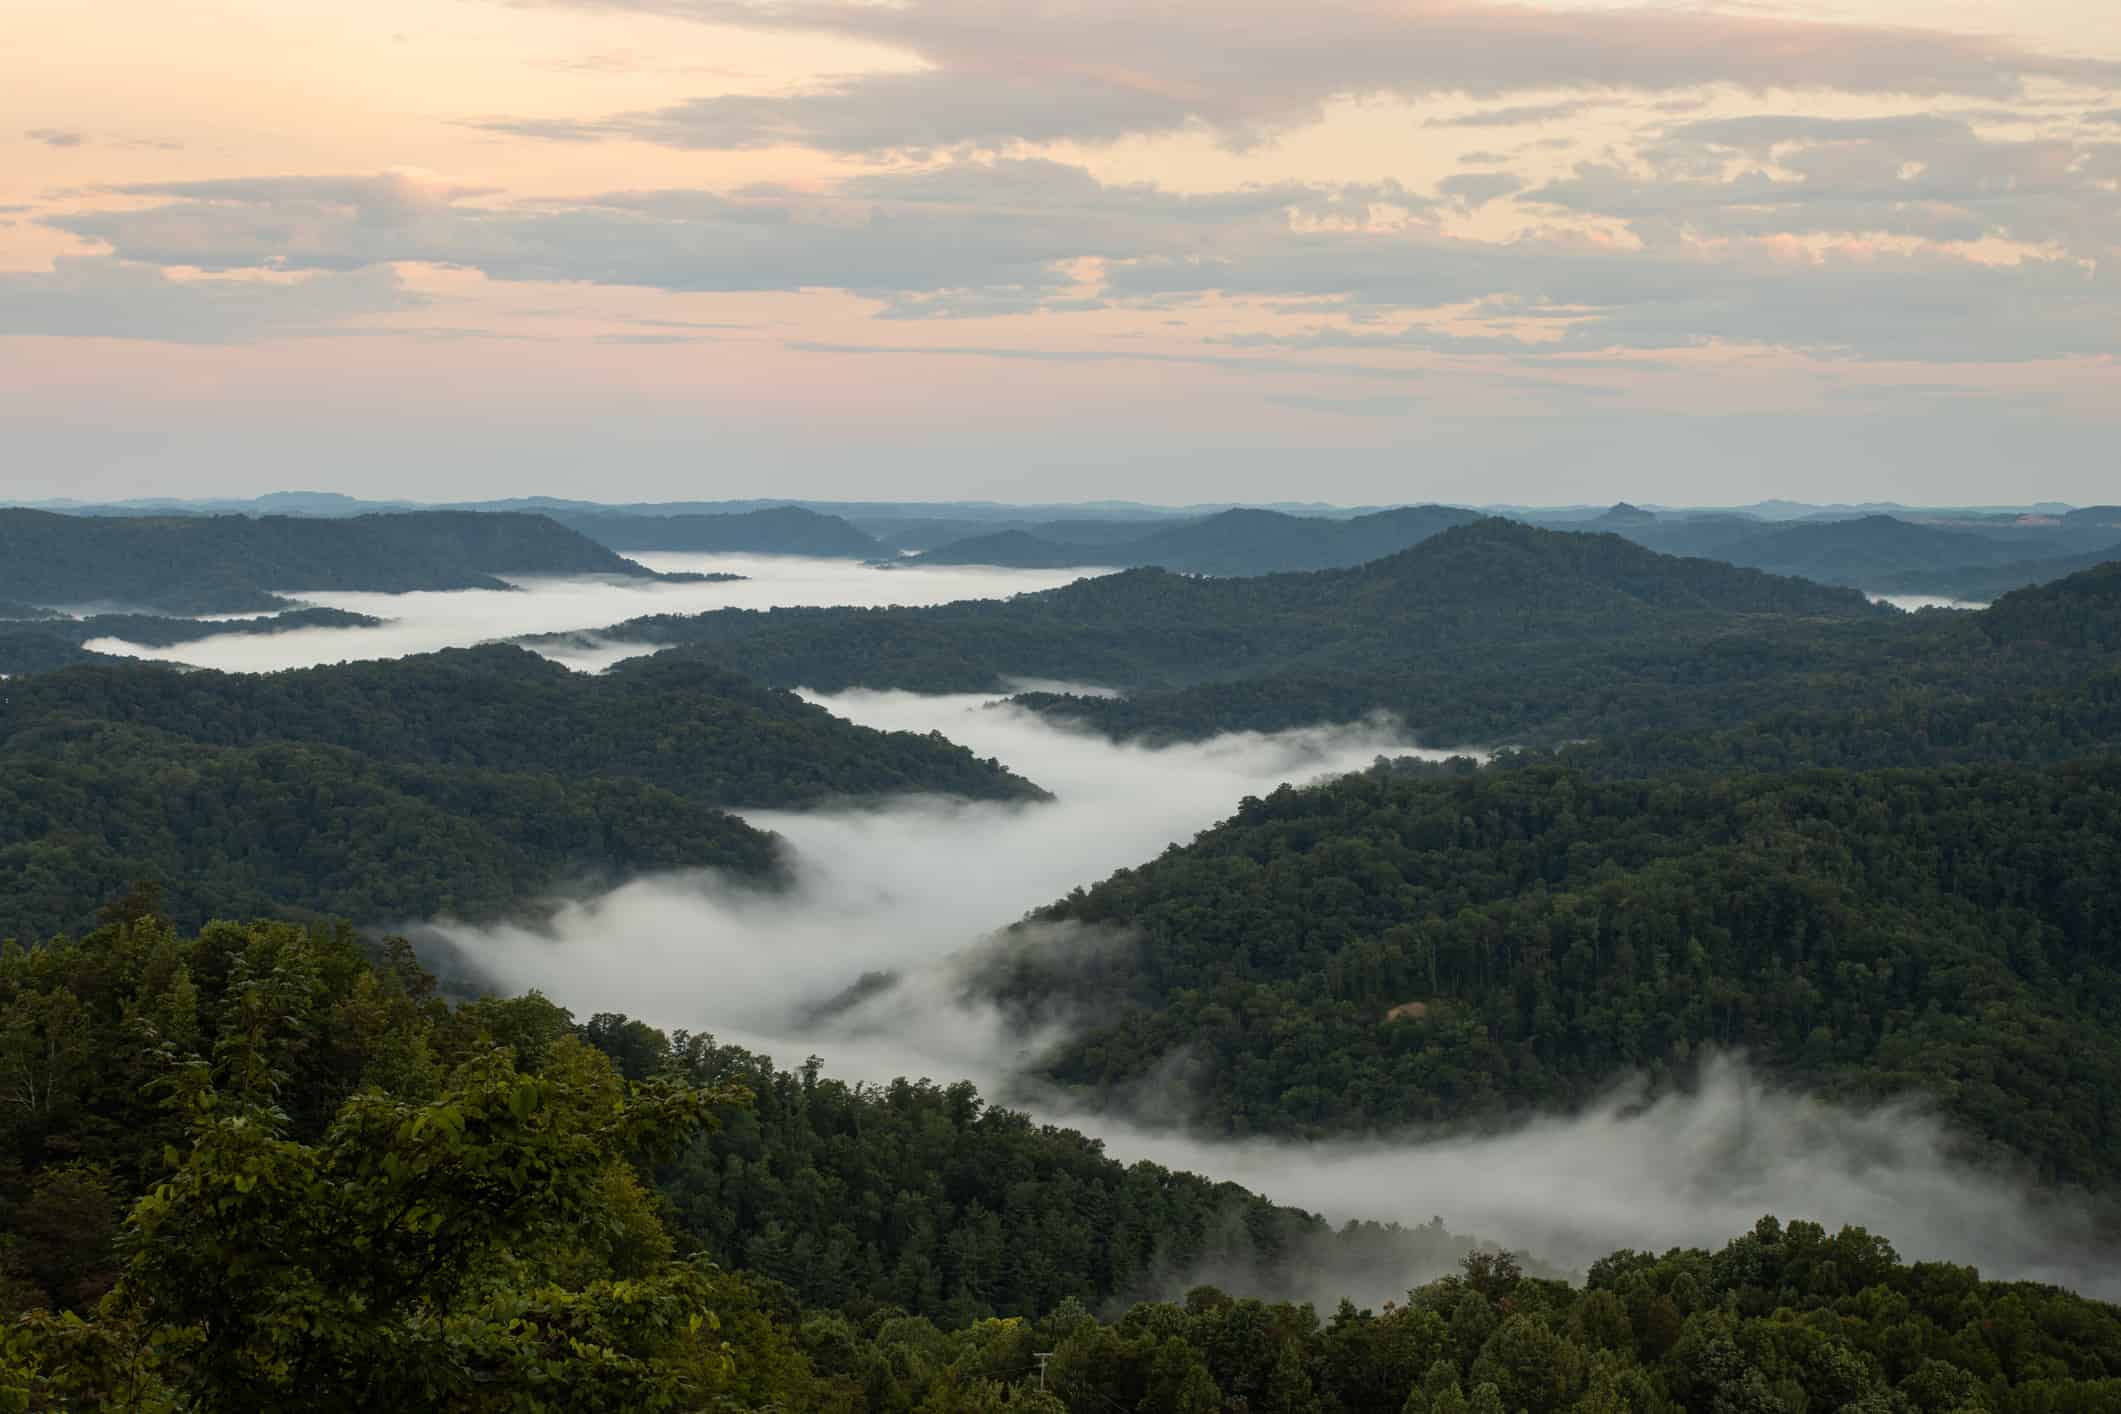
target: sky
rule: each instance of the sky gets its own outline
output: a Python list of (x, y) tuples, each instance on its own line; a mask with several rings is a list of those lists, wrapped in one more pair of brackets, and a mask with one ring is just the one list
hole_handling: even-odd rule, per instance
[(1450, 0), (456, 0), (11, 0), (0, 44), (0, 488), (9, 498), (248, 494), (289, 487), (430, 500), (538, 493), (579, 497), (1552, 503), (1900, 500), (1927, 504), (2113, 500), (2121, 379), (2121, 8), (2106, 0), (1828, 0), (1543, 4)]

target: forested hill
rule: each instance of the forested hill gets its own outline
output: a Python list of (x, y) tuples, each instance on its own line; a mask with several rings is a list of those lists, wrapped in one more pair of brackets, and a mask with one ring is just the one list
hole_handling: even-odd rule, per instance
[[(1647, 546), (1674, 553), (1708, 555), (1741, 565), (1833, 583), (1873, 588), (1877, 579), (1913, 571), (1942, 571), (1994, 566), (2029, 558), (2042, 541), (1919, 524), (1884, 514), (1853, 519), (1778, 526), (1755, 524), (1750, 533), (1734, 537), (1731, 523), (1713, 518), (1704, 524), (1686, 520), (1627, 526), (1623, 532)], [(2059, 530), (2049, 537), (2057, 555), (2089, 547), (2067, 543)]]
[(311, 590), (407, 591), (505, 587), (497, 576), (595, 574), (647, 577), (651, 572), (541, 515), (428, 511), (335, 518), (215, 516), (129, 517), (70, 516), (30, 510), (0, 509), (0, 597), (48, 606), (107, 604), (182, 614), (249, 611), (282, 606), (275, 593)]
[(44, 625), (0, 622), (0, 677), (46, 672), (73, 665), (97, 662), (117, 663), (123, 660), (114, 656), (88, 652), (70, 637), (41, 631)]
[(2005, 596), (1980, 615), (1984, 629), (1994, 640), (2030, 652), (2051, 651), (2109, 654), (2121, 652), (2121, 561), (2113, 561), (2047, 584), (2020, 589)]
[(2086, 554), (2016, 561), (1998, 565), (1938, 570), (1917, 570), (1873, 577), (1865, 584), (1870, 591), (1883, 594), (1936, 596), (1978, 603), (1988, 602), (2019, 588), (2049, 583), (2121, 558), (2121, 539)]
[(1710, 731), (1796, 707), (1842, 709), (1937, 684), (2025, 687), (2082, 675), (2068, 655), (2005, 655), (1964, 616), (1911, 616), (1866, 602), (1860, 592), (1650, 552), (1615, 536), (1549, 531), (1495, 519), (1445, 532), (1403, 553), (1353, 569), (1245, 578), (1196, 578), (1142, 568), (1006, 601), (896, 610), (805, 609), (640, 619), (605, 632), (639, 642), (683, 645), (679, 651), (770, 681), (830, 690), (860, 685), (963, 692), (1003, 691), (1012, 677), (1050, 677), (1122, 689), (1123, 699), (1027, 695), (1018, 701), (1118, 737), (1195, 738), (1233, 729), (1272, 730), (1392, 712), (1430, 744), (1544, 743), (1649, 730)]
[(1307, 662), (1119, 699), (1033, 694), (1018, 701), (1116, 736), (1195, 737), (1222, 729), (1271, 729), (1389, 710), (1437, 744), (1510, 742), (1521, 745), (1594, 738), (1605, 764), (1637, 769), (1671, 766), (1917, 765), (1986, 760), (2050, 762), (2112, 749), (2121, 739), (2115, 693), (2121, 641), (2121, 571), (2107, 565), (2014, 593), (1982, 613), (1930, 612), (1863, 621), (1756, 618), (1705, 629), (1698, 620), (1619, 640), (1588, 637), (1493, 641), (1484, 652), (1428, 654), (1396, 661), (1385, 651), (1346, 666)]
[(1447, 529), (1481, 519), (1476, 512), (1441, 506), (1418, 506), (1346, 518), (1297, 516), (1261, 509), (1233, 509), (1173, 527), (1143, 526), (1137, 536), (1121, 539), (1101, 537), (1093, 544), (1074, 538), (1067, 526), (1056, 526), (1049, 535), (1020, 529), (976, 536), (938, 547), (914, 558), (914, 563), (987, 564), (1022, 567), (1102, 566), (1117, 567), (1154, 566), (1186, 573), (1228, 576), (1347, 567), (1394, 554)]
[[(820, 1414), (1215, 1414), (1453, 1414), (1815, 1410), (2107, 1414), (2121, 1397), (2121, 1310), (2044, 1285), (1993, 1282), (1949, 1263), (1906, 1263), (1877, 1235), (1767, 1218), (1717, 1251), (1614, 1252), (1575, 1285), (1530, 1274), (1508, 1253), (1477, 1251), (1432, 1280), (1449, 1234), (1319, 1220), (1191, 1175), (1111, 1161), (1093, 1140), (984, 1107), (969, 1086), (848, 1087), (606, 1015), (581, 1024), (539, 996), (447, 1007), (402, 947), (368, 955), (343, 932), (225, 923), (186, 937), (131, 899), (112, 925), (81, 941), (0, 952), (0, 1039), (19, 1064), (0, 1118), (0, 1313), (8, 1318), (0, 1401), (18, 1409), (781, 1410)], [(1273, 1294), (1337, 1277), (1347, 1256), (1414, 1287), (1376, 1309), (1298, 1305)], [(1267, 1299), (1190, 1283), (1201, 1267), (1265, 1287)], [(1184, 1296), (1120, 1309), (1141, 1284)]]
[(760, 554), (867, 559), (886, 553), (881, 543), (842, 518), (789, 505), (728, 514), (627, 515), (615, 512), (560, 512), (554, 518), (597, 543), (614, 550)]
[(89, 651), (85, 645), (95, 639), (114, 638), (135, 644), (164, 648), (226, 634), (261, 636), (304, 629), (378, 626), (383, 621), (372, 616), (321, 607), (309, 607), (253, 618), (218, 620), (131, 614), (101, 614), (77, 618), (56, 614), (21, 623), (0, 622), (0, 676), (42, 672), (79, 663), (126, 661), (121, 656)]
[(1011, 528), (957, 539), (905, 559), (907, 564), (993, 566), (1026, 569), (1082, 567), (1118, 567), (1142, 563), (1131, 544), (1097, 545), (1052, 540), (1030, 530)]
[(583, 677), (516, 649), (490, 648), (257, 677), (183, 672), (143, 665), (80, 667), (8, 683), (0, 691), (0, 937), (35, 937), (84, 924), (100, 903), (139, 878), (162, 882), (180, 921), (239, 915), (342, 916), (381, 925), (448, 914), (481, 919), (525, 912), (558, 887), (608, 885), (650, 870), (714, 867), (765, 877), (777, 868), (772, 840), (726, 812), (726, 806), (799, 806), (850, 797), (925, 791), (1003, 800), (1037, 797), (1038, 787), (937, 737), (875, 731), (698, 664), (673, 663), (628, 679)]
[(1055, 1079), (1114, 1094), (1185, 1057), (1203, 1119), (1216, 1128), (1304, 1134), (1441, 1122), (1583, 1101), (1630, 1073), (1670, 1080), (1711, 1049), (1744, 1050), (1755, 1064), (1828, 1096), (1926, 1095), (1971, 1135), (2035, 1162), (2049, 1177), (2107, 1185), (2121, 1176), (2121, 874), (2121, 758), (2074, 766), (1604, 781), (1549, 767), (1461, 774), (1377, 772), (1246, 802), (1235, 816), (1192, 843), (1059, 902), (1033, 918), (1122, 930), (1136, 946), (1100, 952), (1093, 966), (1048, 949), (1019, 952), (988, 979), (993, 993), (1032, 1008), (1079, 1007), (1091, 1024), (1049, 1062)]
[(1531, 643), (1584, 643), (1651, 634), (1728, 633), (1800, 620), (1876, 625), (1891, 616), (1856, 593), (1712, 563), (1663, 557), (1616, 537), (1549, 532), (1493, 518), (1444, 532), (1407, 551), (1351, 569), (1240, 578), (1198, 578), (1152, 569), (1132, 570), (1002, 602), (971, 602), (927, 608), (736, 611), (634, 620), (605, 632), (637, 641), (696, 645), (688, 651), (769, 682), (826, 689), (860, 686), (969, 691), (994, 690), (1016, 676), (1059, 677), (1132, 689), (1251, 677), (1289, 669), (1348, 671), (1450, 653), (1488, 654)]
[(692, 799), (723, 806), (780, 807), (814, 804), (846, 796), (929, 791), (989, 799), (1040, 799), (1039, 787), (938, 737), (857, 726), (799, 698), (697, 662), (661, 661), (624, 676), (579, 674), (516, 647), (487, 647), (254, 676), (137, 668), (86, 668), (15, 683), (0, 706), (0, 733), (13, 733), (44, 720), (89, 720), (150, 728), (205, 745), (246, 747), (268, 742), (317, 743), (396, 763), (640, 779)]

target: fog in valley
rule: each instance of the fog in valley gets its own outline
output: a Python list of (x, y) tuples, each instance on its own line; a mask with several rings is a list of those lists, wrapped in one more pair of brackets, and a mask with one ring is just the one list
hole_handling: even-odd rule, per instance
[(1985, 602), (1927, 595), (1883, 594), (1872, 596), (1874, 602), (1887, 604), (1908, 612), (1914, 612), (1925, 609), (1944, 609), (1968, 611), (1979, 610), (1988, 607)]
[[(642, 554), (631, 557), (659, 571), (742, 574), (743, 581), (693, 584), (579, 577), (514, 579), (515, 590), (391, 593), (306, 591), (288, 596), (308, 604), (359, 613), (387, 621), (376, 627), (299, 629), (269, 635), (225, 634), (161, 649), (104, 637), (86, 643), (90, 650), (236, 672), (260, 672), (346, 661), (393, 658), (524, 635), (581, 633), (646, 615), (691, 614), (731, 607), (926, 605), (1054, 588), (1099, 571), (1078, 568), (1040, 571), (971, 566), (896, 565), (887, 569), (852, 561), (785, 556)], [(592, 635), (577, 642), (537, 646), (549, 656), (586, 672), (653, 650), (653, 644), (599, 642)]]
[[(1026, 912), (1189, 839), (1257, 793), (1366, 767), (1379, 756), (1418, 754), (1410, 727), (1386, 720), (1269, 735), (1241, 734), (1161, 748), (1114, 744), (984, 697), (854, 692), (812, 698), (843, 717), (889, 730), (937, 731), (1053, 790), (1056, 802), (1030, 805), (920, 798), (813, 812), (750, 812), (787, 843), (794, 885), (771, 893), (705, 873), (639, 880), (604, 895), (560, 901), (546, 926), (480, 927), (406, 919), (437, 969), (508, 994), (536, 987), (581, 1017), (611, 1010), (749, 1047), (790, 1066), (815, 1053), (833, 1075), (879, 1083), (902, 1076), (974, 1080), (989, 1097), (1101, 1136), (1115, 1156), (1200, 1171), (1341, 1221), (1362, 1217), (1419, 1225), (1439, 1216), (1452, 1233), (1501, 1242), (1567, 1271), (1621, 1246), (1718, 1245), (1765, 1213), (1872, 1227), (1911, 1257), (1951, 1256), (1997, 1275), (2055, 1279), (2099, 1295), (2121, 1295), (2121, 1282), (2096, 1264), (2081, 1215), (1958, 1158), (1951, 1135), (1920, 1109), (1839, 1107), (1769, 1085), (1736, 1057), (1714, 1058), (1684, 1092), (1618, 1092), (1591, 1109), (1470, 1137), (1402, 1135), (1325, 1143), (1235, 1142), (1188, 1131), (1183, 1083), (1130, 1097), (1129, 1118), (1091, 1112), (1030, 1074), (1071, 1021), (1056, 1014), (1039, 1031), (967, 997), (966, 969)], [(417, 653), (531, 634), (574, 635), (540, 650), (581, 671), (597, 671), (654, 645), (607, 643), (591, 631), (637, 615), (812, 604), (925, 604), (1051, 588), (1083, 574), (952, 567), (873, 568), (851, 562), (780, 557), (647, 555), (655, 569), (746, 574), (744, 582), (688, 585), (582, 579), (525, 580), (516, 592), (309, 593), (302, 600), (386, 619), (382, 627), (214, 637), (162, 651), (101, 640), (91, 647), (239, 672)], [(1449, 1266), (1449, 1244), (1438, 1242), (1428, 1270), (1316, 1269), (1281, 1296), (1383, 1300)], [(1132, 946), (1130, 938), (1034, 927), (1010, 936), (1009, 945), (1081, 951)], [(1204, 1278), (1246, 1287), (1244, 1272), (1170, 1272), (1172, 1290)]]
[[(968, 946), (1073, 888), (1151, 858), (1232, 812), (1242, 796), (1361, 768), (1381, 754), (1415, 754), (1404, 732), (1387, 723), (1264, 735), (1240, 734), (1160, 750), (1116, 745), (975, 695), (858, 692), (812, 699), (864, 724), (897, 730), (938, 730), (981, 755), (1033, 768), (1058, 801), (1035, 805), (920, 798), (833, 811), (744, 813), (786, 840), (797, 876), (793, 890), (774, 895), (705, 875), (641, 880), (592, 900), (563, 904), (549, 928), (436, 929), (500, 991), (537, 987), (584, 1017), (598, 1010), (623, 1011), (662, 1026), (705, 1030), (797, 1062), (813, 1038), (835, 1073), (880, 1081), (902, 1074), (975, 1079), (991, 1089), (1036, 1049), (993, 1018), (958, 1006), (954, 966)], [(901, 973), (901, 987), (823, 1022), (818, 1014), (864, 974)]]
[[(1452, 1231), (1501, 1242), (1569, 1270), (1622, 1246), (1719, 1245), (1766, 1213), (1865, 1226), (1892, 1238), (1905, 1256), (1973, 1261), (1991, 1274), (2059, 1280), (2087, 1291), (2121, 1295), (2121, 1283), (2091, 1256), (2085, 1219), (2070, 1206), (2036, 1201), (2024, 1184), (1956, 1158), (1951, 1135), (1919, 1109), (1838, 1107), (1772, 1087), (1734, 1058), (1713, 1059), (1687, 1091), (1653, 1096), (1623, 1091), (1588, 1111), (1469, 1138), (1402, 1136), (1341, 1143), (1231, 1142), (1185, 1132), (1183, 1088), (1150, 1098), (1175, 1122), (1153, 1126), (1087, 1112), (1029, 1082), (1025, 1072), (1068, 1023), (1032, 1033), (964, 995), (964, 969), (997, 930), (1074, 887), (1144, 860), (1231, 812), (1242, 796), (1365, 765), (1379, 753), (1407, 753), (1406, 733), (1388, 723), (1266, 736), (1242, 735), (1156, 750), (1107, 743), (974, 698), (858, 693), (816, 698), (837, 713), (881, 727), (940, 731), (1054, 790), (1057, 804), (1010, 806), (915, 800), (855, 811), (750, 816), (789, 842), (798, 882), (786, 895), (766, 895), (704, 875), (639, 882), (599, 898), (564, 905), (548, 929), (437, 927), (426, 934), (441, 966), (463, 966), (503, 993), (536, 987), (585, 1017), (603, 1009), (712, 1034), (794, 1065), (814, 1053), (838, 1076), (880, 1082), (902, 1075), (975, 1080), (989, 1096), (1101, 1136), (1115, 1156), (1201, 1171), (1339, 1220), (1362, 1217), (1418, 1224), (1439, 1216)], [(1289, 1296), (1381, 1300), (1435, 1274), (1320, 1271)], [(1127, 938), (1033, 929), (1027, 945), (1056, 948), (1128, 947)], [(1174, 1292), (1201, 1273), (1172, 1274)]]

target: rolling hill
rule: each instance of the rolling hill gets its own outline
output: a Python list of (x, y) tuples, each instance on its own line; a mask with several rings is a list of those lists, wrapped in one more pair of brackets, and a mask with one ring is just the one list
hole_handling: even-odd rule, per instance
[(272, 516), (88, 517), (27, 510), (0, 510), (0, 597), (44, 606), (111, 605), (181, 614), (252, 611), (286, 606), (278, 594), (315, 590), (403, 591), (506, 588), (503, 575), (615, 575), (648, 579), (652, 572), (539, 515), (428, 511), (332, 518)]
[(668, 662), (629, 678), (583, 677), (516, 648), (487, 648), (250, 677), (137, 665), (78, 667), (11, 682), (0, 700), (0, 936), (38, 937), (82, 924), (102, 902), (142, 877), (165, 884), (178, 917), (194, 923), (216, 915), (341, 916), (368, 923), (517, 913), (562, 884), (613, 882), (646, 870), (716, 867), (765, 876), (776, 858), (769, 838), (724, 812), (728, 807), (805, 805), (914, 791), (1001, 800), (1042, 798), (1040, 788), (938, 737), (875, 731), (699, 663)]
[(1043, 1067), (1051, 1078), (1110, 1099), (1156, 1076), (1179, 1081), (1211, 1130), (1309, 1135), (1474, 1120), (1522, 1108), (1580, 1104), (1629, 1074), (1677, 1078), (1710, 1049), (1746, 1051), (1755, 1064), (1826, 1095), (1877, 1098), (1910, 1091), (1931, 1097), (1970, 1134), (2067, 1182), (2109, 1183), (2121, 1176), (2121, 966), (2110, 945), (2121, 920), (2121, 759), (2072, 766), (1600, 780), (1552, 767), (1465, 773), (1380, 771), (1253, 801), (1195, 841), (1033, 914), (1030, 924), (1073, 924), (1130, 941), (1080, 958), (1057, 947), (998, 950), (986, 990), (1035, 1014), (1072, 1014), (1087, 1023)]
[(1772, 531), (1724, 547), (1718, 556), (1731, 562), (1774, 572), (1866, 587), (1877, 576), (1919, 569), (1938, 569), (2000, 564), (2024, 557), (2021, 546), (1970, 532), (1920, 525), (1882, 515), (1853, 520), (1805, 524)]
[(938, 547), (913, 558), (912, 563), (985, 564), (1031, 568), (1082, 566), (1129, 567), (1153, 566), (1184, 573), (1229, 576), (1347, 567), (1396, 553), (1450, 528), (1480, 519), (1476, 513), (1436, 505), (1397, 509), (1344, 519), (1298, 516), (1268, 510), (1234, 509), (1176, 525), (1139, 527), (1133, 536), (1114, 533), (1118, 526), (1066, 522), (980, 535)]
[(1591, 523), (1664, 553), (1701, 557), (1883, 593), (1932, 594), (1981, 599), (2090, 566), (2121, 537), (2121, 526), (2104, 530), (2096, 512), (2034, 521), (1968, 519), (1931, 525), (1888, 514), (1776, 524), (1738, 515), (1652, 515), (1624, 505)]
[(1614, 536), (1543, 531), (1510, 521), (1490, 520), (1448, 530), (1407, 551), (1351, 569), (1212, 579), (1139, 568), (1005, 601), (909, 609), (796, 609), (640, 619), (601, 632), (718, 664), (768, 682), (833, 691), (855, 686), (998, 693), (1019, 677), (1057, 678), (1123, 690), (1125, 700), (1025, 699), (1117, 735), (1197, 736), (1234, 728), (1272, 729), (1395, 711), (1441, 742), (1556, 739), (1648, 720), (1670, 722), (1690, 694), (1735, 693), (1780, 701), (1789, 678), (1831, 664), (1893, 662), (1892, 643), (1911, 653), (1927, 641), (1896, 612), (1868, 604), (1860, 593), (1710, 562), (1661, 556)]
[(1877, 593), (1937, 596), (1984, 603), (2017, 589), (2050, 582), (2121, 559), (2121, 541), (2103, 549), (2077, 555), (2031, 560), (2020, 560), (1998, 565), (1942, 570), (1920, 570), (1875, 578), (1866, 587)]
[(685, 650), (769, 682), (830, 690), (858, 686), (967, 691), (996, 690), (1013, 676), (1056, 676), (1132, 689), (1253, 675), (1284, 667), (1357, 668), (1434, 651), (1546, 638), (1586, 639), (1758, 617), (1874, 621), (1890, 617), (1856, 593), (1711, 562), (1658, 556), (1617, 537), (1551, 532), (1492, 518), (1446, 531), (1411, 549), (1354, 568), (1253, 577), (1196, 577), (1160, 569), (1134, 569), (1004, 601), (971, 602), (924, 608), (736, 610), (635, 620), (599, 632), (618, 639), (691, 645)]
[(163, 648), (225, 634), (259, 636), (312, 628), (374, 627), (384, 621), (369, 615), (313, 606), (254, 618), (218, 620), (131, 614), (102, 614), (76, 618), (56, 613), (28, 623), (0, 625), (0, 676), (48, 671), (78, 663), (125, 661), (124, 657), (89, 651), (85, 646), (96, 639), (115, 638), (134, 644)]
[(634, 515), (615, 513), (557, 512), (554, 519), (611, 550), (757, 554), (866, 559), (883, 554), (884, 546), (840, 517), (787, 505), (729, 514)]

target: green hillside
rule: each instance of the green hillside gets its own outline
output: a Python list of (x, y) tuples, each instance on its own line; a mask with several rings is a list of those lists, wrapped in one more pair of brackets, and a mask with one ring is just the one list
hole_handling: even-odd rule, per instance
[(1082, 963), (1044, 949), (996, 970), (987, 986), (1022, 1006), (1080, 1008), (1091, 1021), (1047, 1066), (1052, 1077), (1113, 1094), (1183, 1056), (1194, 1068), (1201, 1116), (1217, 1130), (1308, 1134), (1466, 1120), (1516, 1108), (1581, 1103), (1624, 1075), (1679, 1076), (1710, 1048), (1741, 1049), (1774, 1073), (1832, 1096), (1928, 1095), (1972, 1134), (2073, 1182), (2112, 1183), (2121, 1171), (2121, 881), (2121, 757), (2077, 766), (1600, 780), (1548, 766), (1467, 774), (1383, 771), (1252, 801), (1192, 844), (1070, 896), (1033, 917), (1121, 931), (1135, 946)]
[[(367, 953), (342, 931), (224, 923), (185, 937), (137, 901), (128, 918), (84, 940), (0, 954), (0, 1047), (33, 1059), (36, 1103), (0, 1109), (6, 1229), (0, 1276), (10, 1335), (0, 1355), (0, 1397), (24, 1409), (786, 1410), (838, 1414), (1280, 1411), (1284, 1414), (1814, 1410), (2104, 1414), (2121, 1405), (2121, 1310), (2045, 1286), (1990, 1281), (1950, 1263), (1908, 1263), (1872, 1233), (1768, 1218), (1716, 1251), (1613, 1252), (1572, 1284), (1531, 1275), (1513, 1255), (1482, 1250), (1376, 1310), (1252, 1298), (1189, 1279), (1196, 1257), (1286, 1280), (1332, 1250), (1369, 1253), (1378, 1265), (1453, 1241), (1439, 1231), (1325, 1224), (1232, 1187), (1142, 1164), (1121, 1168), (1084, 1137), (984, 1107), (969, 1087), (847, 1087), (604, 1015), (582, 1026), (538, 996), (447, 1008), (402, 947)], [(1102, 1297), (1159, 1266), (1168, 1296), (1129, 1307)]]
[(554, 519), (612, 550), (756, 554), (869, 559), (884, 553), (878, 541), (839, 517), (788, 505), (730, 514), (631, 515), (614, 512), (555, 512)]
[(0, 597), (45, 606), (114, 605), (179, 614), (245, 612), (283, 606), (277, 594), (316, 590), (407, 591), (505, 587), (497, 576), (599, 574), (649, 578), (651, 572), (540, 515), (428, 511), (327, 518), (239, 515), (139, 517), (61, 515), (34, 510), (0, 509)]
[(737, 806), (791, 806), (916, 791), (1005, 800), (1041, 797), (1038, 787), (937, 737), (859, 728), (795, 698), (695, 664), (671, 663), (625, 679), (582, 677), (520, 650), (498, 647), (261, 676), (190, 673), (142, 665), (76, 668), (9, 683), (0, 718), (0, 936), (33, 937), (82, 924), (100, 902), (139, 878), (163, 882), (181, 921), (231, 914), (336, 915), (381, 924), (446, 914), (488, 918), (518, 911), (559, 886), (608, 884), (644, 871), (711, 866), (764, 875), (775, 865), (770, 840), (722, 811)]

